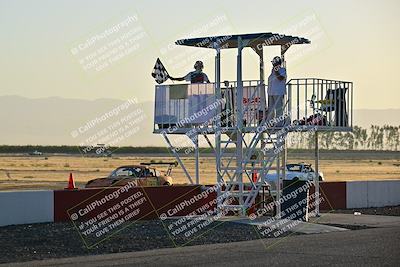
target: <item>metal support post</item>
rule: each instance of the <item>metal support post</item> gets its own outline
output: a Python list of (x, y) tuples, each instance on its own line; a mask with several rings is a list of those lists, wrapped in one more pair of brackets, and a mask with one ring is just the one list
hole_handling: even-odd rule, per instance
[[(216, 120), (215, 140), (216, 156), (217, 181), (218, 186), (217, 189), (217, 196), (221, 196), (221, 187), (223, 182), (223, 178), (221, 175), (221, 115), (222, 110), (221, 106), (218, 106)], [(221, 88), (221, 82), (220, 78), (221, 76), (221, 72), (220, 55), (221, 51), (218, 44), (214, 44), (216, 50), (215, 63), (215, 82), (216, 80), (215, 86), (216, 100), (220, 102), (222, 97)], [(218, 198), (217, 207), (217, 211), (218, 213), (223, 202), (220, 198)], [(211, 144), (206, 135), (205, 136), (207, 141)]]
[(198, 141), (199, 136), (197, 133), (196, 136), (195, 140), (193, 140), (194, 144), (195, 162), (195, 176), (196, 184), (200, 184), (199, 171), (199, 161), (200, 157), (199, 148), (199, 139)]
[(276, 187), (277, 191), (276, 200), (276, 216), (279, 220), (281, 217), (281, 207), (280, 203), (282, 186), (282, 180), (280, 174), (280, 154), (279, 152), (276, 159), (276, 163), (277, 169), (276, 171), (277, 175), (277, 182)]
[(191, 184), (193, 184), (193, 180), (191, 176), (187, 170), (185, 166), (180, 158), (179, 154), (176, 151), (169, 139), (166, 133), (164, 133), (162, 134), (166, 142), (167, 143), (170, 150), (173, 154), (178, 162), (181, 166), (186, 176)]
[[(243, 110), (243, 91), (242, 68), (242, 51), (243, 47), (242, 38), (238, 36), (238, 43), (237, 66), (237, 121), (236, 123), (237, 127), (236, 136), (237, 134), (236, 155), (236, 175), (238, 183), (239, 189), (239, 205), (243, 205), (243, 193), (244, 189), (243, 180), (243, 163), (242, 138)], [(246, 211), (242, 210), (242, 215)]]
[(315, 173), (314, 177), (315, 195), (315, 213), (318, 218), (320, 216), (319, 211), (319, 203), (320, 197), (319, 179), (319, 148), (318, 135), (318, 131), (316, 131), (315, 134)]

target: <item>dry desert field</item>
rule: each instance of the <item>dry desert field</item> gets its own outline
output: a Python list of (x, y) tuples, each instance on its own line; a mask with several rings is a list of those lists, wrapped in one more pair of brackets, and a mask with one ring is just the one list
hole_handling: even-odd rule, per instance
[[(74, 176), (77, 187), (83, 187), (87, 181), (94, 178), (107, 176), (112, 170), (121, 165), (138, 164), (142, 162), (157, 161), (174, 161), (173, 157), (169, 155), (113, 155), (113, 157), (86, 157), (79, 155), (51, 155), (35, 156), (2, 154), (0, 158), (0, 190), (41, 189), (61, 189), (66, 187), (70, 171)], [(350, 153), (338, 152), (321, 152), (320, 169), (324, 174), (326, 181), (374, 180), (387, 179), (400, 179), (400, 152), (359, 152)], [(200, 183), (205, 184), (211, 184), (216, 182), (215, 167), (215, 158), (210, 155), (201, 158), (200, 165)], [(288, 163), (306, 162), (314, 164), (312, 153), (294, 153), (289, 153)], [(179, 166), (172, 171), (175, 184), (183, 184), (188, 182)], [(194, 173), (194, 159), (186, 156), (183, 160), (190, 173)], [(161, 170), (166, 167), (160, 166)]]

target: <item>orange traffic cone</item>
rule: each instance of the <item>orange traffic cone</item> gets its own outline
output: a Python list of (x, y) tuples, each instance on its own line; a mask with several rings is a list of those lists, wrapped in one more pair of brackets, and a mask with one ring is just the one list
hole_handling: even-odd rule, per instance
[(66, 187), (65, 189), (69, 190), (78, 189), (75, 185), (75, 184), (72, 173), (70, 173), (68, 185), (67, 189)]

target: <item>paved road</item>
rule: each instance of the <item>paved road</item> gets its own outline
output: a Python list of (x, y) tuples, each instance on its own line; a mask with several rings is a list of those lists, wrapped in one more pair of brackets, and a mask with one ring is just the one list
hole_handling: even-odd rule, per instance
[(393, 216), (371, 215), (364, 215), (355, 216), (352, 214), (328, 213), (322, 213), (320, 217), (314, 218), (316, 217), (310, 219), (310, 222), (317, 222), (325, 224), (353, 225), (356, 226), (363, 226), (365, 225), (371, 227), (389, 227), (396, 226), (400, 227), (400, 216)]
[(269, 265), (299, 266), (322, 265), (342, 265), (375, 266), (380, 265), (399, 266), (400, 260), (400, 226), (389, 227), (306, 235), (297, 235), (279, 239), (272, 239), (209, 245), (126, 253), (70, 258), (31, 262), (12, 265), (16, 266), (52, 266), (56, 265), (67, 266), (152, 266), (156, 265), (171, 266), (212, 266), (219, 265), (239, 266), (248, 265), (252, 266)]

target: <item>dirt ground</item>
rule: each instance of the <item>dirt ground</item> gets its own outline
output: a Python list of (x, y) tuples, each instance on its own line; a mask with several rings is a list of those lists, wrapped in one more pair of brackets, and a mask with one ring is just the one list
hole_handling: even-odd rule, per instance
[[(0, 155), (0, 190), (37, 189), (61, 189), (66, 187), (70, 171), (72, 172), (78, 187), (83, 187), (87, 181), (94, 178), (107, 176), (112, 170), (121, 165), (136, 164), (153, 161), (171, 161), (175, 159), (169, 155), (117, 155), (108, 158), (102, 157), (86, 157), (79, 155), (48, 155), (38, 156), (16, 155)], [(343, 152), (331, 153), (325, 153), (321, 152), (320, 169), (324, 174), (326, 181), (374, 180), (393, 179), (400, 179), (400, 152), (378, 152), (364, 151), (347, 153)], [(215, 158), (210, 155), (200, 158), (200, 184), (212, 184), (216, 182), (215, 167)], [(288, 163), (306, 162), (314, 164), (314, 160), (311, 153), (288, 153)], [(177, 166), (172, 173), (175, 184), (183, 184), (188, 182), (181, 168)], [(194, 176), (194, 158), (187, 157), (182, 159), (189, 172)]]
[[(161, 220), (149, 220), (147, 221), (127, 222), (120, 228), (121, 232), (115, 232), (100, 243), (90, 248), (86, 248), (81, 238), (71, 223), (47, 223), (24, 225), (16, 225), (0, 227), (0, 239), (6, 242), (0, 242), (0, 263), (17, 262), (55, 258), (59, 258), (136, 251), (186, 246), (225, 243), (260, 239), (260, 230), (257, 230), (255, 226), (228, 222), (213, 222), (191, 237), (186, 237), (182, 234), (172, 237), (171, 233), (166, 229)], [(278, 235), (281, 237), (300, 234), (288, 231)], [(273, 232), (263, 236), (263, 238), (273, 238)], [(94, 241), (97, 242), (101, 241), (101, 239)]]

